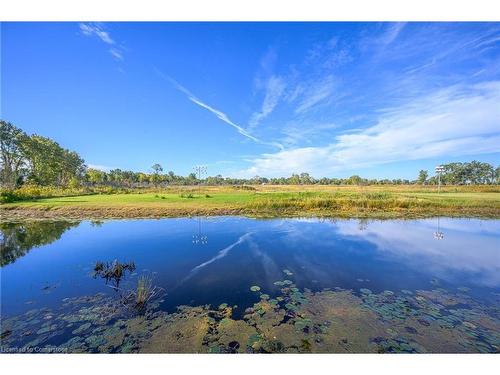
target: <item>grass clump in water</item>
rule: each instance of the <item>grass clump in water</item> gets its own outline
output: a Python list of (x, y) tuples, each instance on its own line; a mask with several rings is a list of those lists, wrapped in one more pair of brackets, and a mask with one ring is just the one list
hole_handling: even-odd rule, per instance
[(124, 305), (133, 307), (138, 312), (142, 311), (146, 308), (148, 303), (162, 291), (162, 288), (157, 287), (153, 285), (153, 277), (146, 275), (142, 275), (138, 280), (136, 289), (129, 292), (124, 298)]

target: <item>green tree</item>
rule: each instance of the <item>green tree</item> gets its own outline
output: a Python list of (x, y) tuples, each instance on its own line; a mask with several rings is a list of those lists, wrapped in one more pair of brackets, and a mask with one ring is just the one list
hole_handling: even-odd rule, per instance
[(52, 185), (67, 186), (72, 179), (76, 179), (80, 180), (84, 175), (86, 168), (84, 161), (76, 152), (70, 151), (63, 148), (56, 142), (46, 137), (33, 135), (22, 143), (22, 151), (27, 161), (28, 169), (27, 178), (29, 182), (41, 185)]
[(161, 182), (161, 178), (160, 174), (163, 170), (162, 166), (160, 164), (156, 163), (151, 167), (153, 171), (153, 174), (151, 180), (157, 187), (160, 182)]
[(363, 179), (359, 176), (357, 175), (353, 175), (347, 179), (347, 184), (354, 185), (359, 185), (361, 184)]
[(106, 180), (106, 173), (100, 170), (89, 168), (86, 172), (86, 180), (93, 185), (98, 185), (103, 184)]
[(28, 137), (23, 131), (9, 122), (1, 120), (0, 121), (0, 185), (12, 188), (19, 184), (22, 177), (25, 171), (26, 165), (26, 160), (23, 151), (23, 145), (26, 141)]
[(428, 176), (428, 171), (424, 170), (420, 170), (419, 173), (417, 182), (422, 185), (426, 183)]
[(301, 173), (300, 176), (300, 183), (303, 184), (312, 184), (313, 182), (313, 178), (308, 174), (310, 173)]

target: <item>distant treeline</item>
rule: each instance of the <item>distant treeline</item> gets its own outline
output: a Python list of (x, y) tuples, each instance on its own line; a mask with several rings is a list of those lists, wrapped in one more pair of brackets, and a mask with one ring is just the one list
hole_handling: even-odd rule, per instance
[[(108, 172), (86, 167), (84, 160), (76, 152), (65, 149), (49, 138), (36, 135), (30, 135), (8, 122), (0, 121), (0, 183), (2, 187), (11, 189), (26, 184), (42, 186), (51, 186), (76, 188), (82, 186), (107, 186), (128, 188), (149, 187), (159, 187), (171, 185), (250, 185), (265, 184), (288, 185), (312, 184), (331, 185), (358, 185), (389, 184), (405, 185), (416, 184), (438, 184), (437, 176), (429, 177), (428, 171), (421, 170), (415, 180), (401, 179), (368, 179), (355, 175), (348, 178), (314, 178), (307, 173), (295, 174), (289, 177), (269, 178), (256, 176), (250, 179), (232, 178), (219, 175), (199, 179), (194, 172), (186, 176), (180, 176), (171, 171), (164, 173), (161, 164), (154, 164), (151, 168), (151, 173), (137, 172), (115, 169)], [(484, 184), (500, 184), (500, 166), (495, 167), (487, 163), (473, 161), (464, 163), (449, 163), (443, 165), (444, 171), (441, 176), (441, 183), (447, 185)]]

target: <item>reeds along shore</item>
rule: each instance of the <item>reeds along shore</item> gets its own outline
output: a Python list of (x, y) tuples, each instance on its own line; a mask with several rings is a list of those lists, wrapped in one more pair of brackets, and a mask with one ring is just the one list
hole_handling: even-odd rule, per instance
[(22, 200), (0, 204), (0, 213), (4, 219), (70, 218), (78, 219), (93, 218), (135, 218), (210, 215), (242, 215), (263, 217), (292, 216), (349, 217), (397, 218), (410, 218), (436, 216), (499, 218), (500, 214), (500, 186), (444, 186), (439, 194), (434, 186), (401, 186), (397, 185), (383, 186), (332, 186), (310, 185), (294, 186), (268, 185), (266, 186), (251, 186), (246, 188), (225, 186), (183, 187), (172, 187), (164, 189), (144, 190), (131, 189), (113, 194), (81, 193), (42, 198)]

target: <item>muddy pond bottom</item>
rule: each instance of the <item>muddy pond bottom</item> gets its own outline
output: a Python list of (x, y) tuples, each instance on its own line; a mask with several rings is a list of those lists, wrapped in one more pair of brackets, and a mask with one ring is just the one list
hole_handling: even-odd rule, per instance
[(1, 353), (142, 352), (167, 353), (367, 353), (498, 353), (500, 349), (500, 224), (498, 220), (457, 219), (395, 220), (378, 221), (299, 219), (260, 220), (236, 217), (218, 217), (92, 222), (35, 221), (18, 223), (0, 221), (1, 270)]

